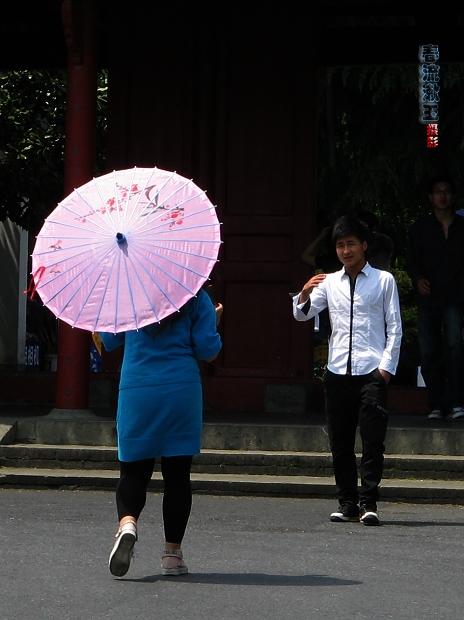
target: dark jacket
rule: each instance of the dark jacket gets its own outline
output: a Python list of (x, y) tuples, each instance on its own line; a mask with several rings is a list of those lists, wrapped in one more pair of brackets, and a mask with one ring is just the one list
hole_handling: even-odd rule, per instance
[[(433, 213), (420, 219), (409, 228), (409, 243), (407, 259), (407, 271), (414, 284), (418, 303), (433, 307), (442, 307), (447, 302), (455, 304), (464, 304), (464, 218), (456, 214), (448, 230), (448, 239), (443, 232), (442, 226)], [(427, 279), (430, 283), (430, 295), (419, 295), (416, 286), (418, 281), (423, 278)]]

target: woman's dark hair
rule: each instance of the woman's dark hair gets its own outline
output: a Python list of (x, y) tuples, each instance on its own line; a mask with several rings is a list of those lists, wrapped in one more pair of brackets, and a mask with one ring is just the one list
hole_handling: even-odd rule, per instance
[(332, 237), (333, 244), (336, 244), (339, 239), (349, 236), (354, 236), (362, 243), (369, 240), (369, 231), (367, 226), (356, 217), (350, 215), (346, 215), (337, 219), (333, 228)]
[[(179, 310), (158, 321), (141, 329), (151, 337), (154, 338), (168, 326), (175, 324), (191, 307), (193, 303), (193, 298), (192, 298), (184, 304)], [(211, 280), (207, 280), (201, 288), (207, 292), (215, 306), (214, 297), (215, 299), (214, 291), (210, 291), (206, 289), (212, 288)]]
[(154, 338), (162, 331), (167, 327), (175, 323), (185, 314), (188, 309), (189, 303), (191, 306), (192, 300), (190, 300), (181, 307), (179, 311), (176, 311), (159, 321), (142, 328), (145, 333), (151, 337)]

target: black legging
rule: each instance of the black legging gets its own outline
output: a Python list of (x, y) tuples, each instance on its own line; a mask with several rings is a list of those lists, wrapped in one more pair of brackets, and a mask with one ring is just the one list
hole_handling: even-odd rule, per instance
[[(190, 514), (192, 502), (192, 494), (190, 480), (190, 472), (192, 460), (192, 456), (178, 456), (174, 457), (161, 457), (161, 471), (164, 482), (163, 511), (164, 532), (166, 542), (181, 544)], [(119, 520), (127, 516), (132, 516), (138, 519), (146, 503), (146, 490), (154, 470), (155, 458), (132, 462), (120, 462), (120, 477), (116, 491), (116, 501)]]

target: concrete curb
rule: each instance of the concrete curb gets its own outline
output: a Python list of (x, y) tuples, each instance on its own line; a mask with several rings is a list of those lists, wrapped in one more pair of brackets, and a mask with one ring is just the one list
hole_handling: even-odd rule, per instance
[[(201, 474), (287, 476), (331, 477), (333, 474), (331, 454), (326, 453), (237, 450), (203, 450), (201, 454), (194, 457), (192, 472)], [(58, 446), (33, 444), (0, 445), (0, 456), (5, 466), (10, 467), (49, 470), (76, 470), (119, 470), (116, 447), (88, 446)], [(384, 479), (421, 479), (464, 480), (464, 456), (424, 455), (386, 455), (384, 463)], [(159, 462), (155, 467), (159, 471)]]
[[(334, 498), (335, 488), (333, 477), (273, 476), (212, 474), (192, 474), (192, 486), (194, 493), (200, 493), (236, 496), (245, 495), (282, 496), (308, 498)], [(97, 470), (85, 471), (69, 470), (56, 472), (49, 470), (10, 468), (0, 468), (0, 488), (49, 488), (91, 490), (115, 490), (118, 478), (118, 471)], [(420, 480), (421, 481), (391, 479), (383, 482), (381, 489), (381, 500), (420, 503), (464, 504), (464, 482), (454, 481)], [(162, 492), (162, 476), (156, 471), (149, 486), (149, 491)]]

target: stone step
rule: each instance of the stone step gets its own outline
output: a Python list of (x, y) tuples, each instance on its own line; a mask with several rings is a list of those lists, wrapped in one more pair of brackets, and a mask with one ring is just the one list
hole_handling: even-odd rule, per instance
[[(282, 476), (291, 478), (297, 476), (332, 477), (332, 468), (331, 455), (326, 452), (297, 452), (238, 450), (205, 450), (194, 458), (192, 471), (200, 474)], [(16, 444), (14, 445), (0, 445), (0, 473), (7, 468), (88, 471), (118, 471), (117, 449), (113, 447), (97, 446), (57, 446), (33, 444)], [(464, 480), (464, 456), (424, 455), (397, 455), (386, 455), (384, 466), (384, 479)]]
[[(324, 416), (312, 416), (304, 424), (291, 422), (291, 417), (284, 421), (273, 422), (230, 422), (222, 420), (218, 422), (205, 422), (203, 426), (203, 448), (209, 450), (225, 450), (303, 452), (312, 452), (321, 453), (330, 451)], [(25, 443), (38, 444), (99, 446), (114, 447), (116, 443), (115, 421), (99, 418), (81, 419), (45, 417), (18, 420), (12, 424), (3, 424), (0, 430), (0, 444)], [(464, 456), (464, 421), (438, 421), (418, 420), (412, 416), (408, 418), (400, 416), (396, 418), (392, 417), (388, 430), (385, 445), (387, 454)], [(359, 436), (356, 449), (360, 450)]]
[[(330, 477), (294, 476), (265, 476), (245, 474), (208, 474), (192, 473), (192, 488), (195, 493), (234, 495), (251, 495), (334, 498), (334, 480)], [(119, 472), (113, 470), (90, 470), (38, 469), (0, 467), (0, 488), (47, 488), (91, 490), (115, 490)], [(464, 504), (464, 481), (387, 479), (383, 483), (381, 489), (381, 499), (385, 501), (395, 501), (421, 503), (441, 503)], [(162, 491), (162, 482), (160, 473), (155, 471), (148, 490), (158, 492)]]

